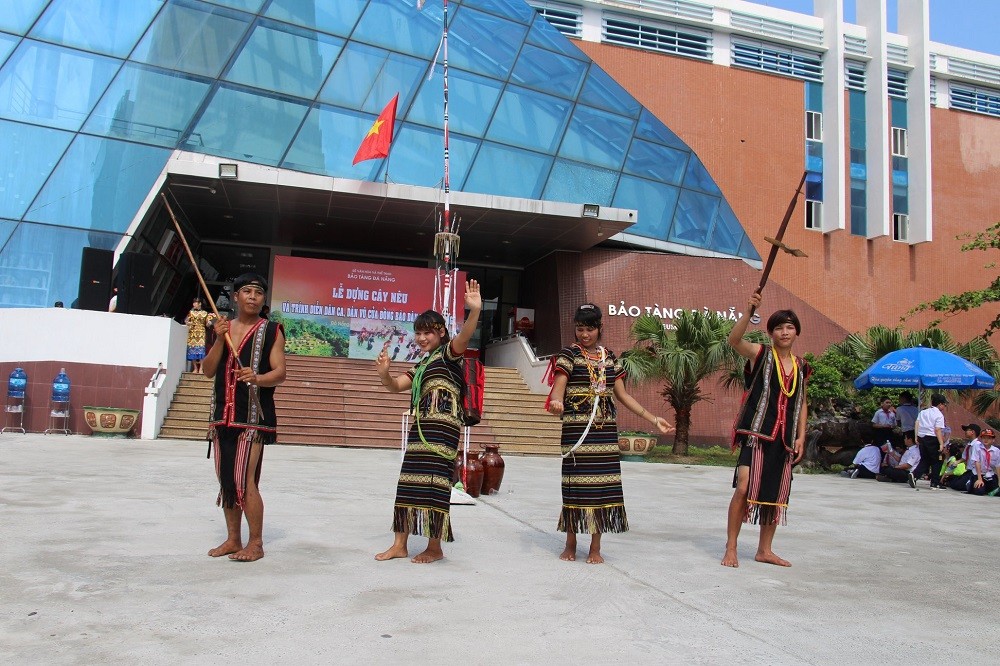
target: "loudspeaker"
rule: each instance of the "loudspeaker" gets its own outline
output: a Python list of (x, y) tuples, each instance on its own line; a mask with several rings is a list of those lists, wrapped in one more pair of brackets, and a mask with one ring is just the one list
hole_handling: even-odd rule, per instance
[(79, 309), (99, 311), (108, 311), (112, 290), (112, 272), (114, 251), (110, 250), (88, 247), (82, 248), (81, 265), (77, 305)]
[(132, 314), (148, 315), (152, 314), (152, 291), (153, 267), (155, 259), (154, 255), (135, 252), (126, 252), (120, 256), (117, 266), (115, 285), (118, 291), (117, 298), (116, 312)]

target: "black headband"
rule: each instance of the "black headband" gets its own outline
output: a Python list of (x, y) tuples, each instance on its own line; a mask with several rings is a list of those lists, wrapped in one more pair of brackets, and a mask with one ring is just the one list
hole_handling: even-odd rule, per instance
[(254, 273), (246, 273), (235, 278), (233, 284), (234, 292), (238, 291), (244, 287), (249, 286), (256, 286), (264, 292), (266, 293), (268, 289), (266, 280), (258, 274)]

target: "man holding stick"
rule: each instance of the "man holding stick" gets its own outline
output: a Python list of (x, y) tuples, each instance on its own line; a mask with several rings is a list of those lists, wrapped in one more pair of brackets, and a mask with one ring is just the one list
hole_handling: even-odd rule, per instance
[[(217, 501), (224, 509), (228, 539), (207, 553), (213, 557), (228, 555), (230, 560), (246, 562), (263, 558), (263, 502), (258, 487), (261, 470), (263, 445), (276, 442), (276, 419), (273, 390), (286, 378), (283, 329), (280, 324), (260, 317), (268, 285), (261, 275), (249, 273), (235, 278), (233, 286), (236, 318), (231, 321), (221, 316), (215, 323), (216, 340), (203, 362), (204, 375), (215, 380), (209, 436), (215, 456), (216, 471), (221, 486)], [(245, 514), (249, 529), (249, 540), (244, 548), (242, 540), (242, 519)], [(231, 336), (235, 357), (225, 339)]]

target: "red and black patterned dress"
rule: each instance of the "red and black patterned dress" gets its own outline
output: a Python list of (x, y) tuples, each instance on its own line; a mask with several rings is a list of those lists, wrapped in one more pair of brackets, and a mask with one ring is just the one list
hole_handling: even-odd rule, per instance
[(585, 533), (608, 533), (629, 531), (623, 496), (615, 405), (613, 395), (615, 381), (625, 381), (622, 366), (613, 353), (607, 350), (602, 363), (600, 348), (589, 354), (577, 344), (561, 350), (555, 361), (554, 372), (564, 374), (568, 380), (563, 402), (561, 449), (566, 455), (579, 440), (589, 423), (595, 399), (599, 400), (593, 423), (582, 444), (562, 460), (562, 507), (557, 529), (564, 532)]
[(412, 390), (419, 392), (398, 481), (392, 528), (394, 532), (407, 533), (450, 542), (454, 540), (450, 522), (451, 481), (464, 417), (461, 399), (463, 377), (462, 356), (454, 354), (449, 342), (406, 373), (413, 381), (419, 368), (423, 367), (418, 387), (415, 382)]

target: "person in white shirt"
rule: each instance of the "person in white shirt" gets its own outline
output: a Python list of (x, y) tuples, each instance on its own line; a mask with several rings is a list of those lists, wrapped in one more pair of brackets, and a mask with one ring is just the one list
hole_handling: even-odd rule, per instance
[(1000, 467), (1000, 449), (994, 446), (995, 436), (993, 429), (982, 429), (979, 438), (980, 444), (969, 456), (969, 463), (973, 474), (972, 481), (968, 488), (968, 493), (976, 495), (984, 495), (998, 488), (997, 472)]
[(873, 443), (871, 435), (867, 435), (867, 440), (864, 445), (858, 452), (852, 462), (852, 465), (845, 469), (842, 475), (852, 478), (862, 478), (871, 479), (876, 478), (880, 470), (881, 462), (883, 454), (882, 448)]
[(938, 488), (942, 455), (946, 448), (945, 423), (944, 416), (940, 409), (940, 405), (947, 405), (947, 400), (943, 395), (935, 393), (931, 397), (931, 407), (922, 410), (918, 415), (916, 423), (916, 439), (919, 445), (920, 463), (913, 473), (915, 479), (920, 479), (926, 473), (930, 480), (930, 485), (932, 489)]
[(897, 417), (890, 398), (884, 398), (881, 403), (881, 408), (875, 412), (872, 418), (871, 423), (875, 433), (875, 442), (880, 446), (885, 443), (893, 444), (893, 430), (896, 425)]
[(881, 472), (876, 478), (877, 481), (907, 482), (912, 489), (916, 487), (913, 470), (919, 466), (921, 461), (921, 455), (920, 451), (911, 435), (905, 435), (904, 440), (907, 447), (899, 463), (895, 466), (886, 465), (881, 468)]
[(914, 403), (914, 399), (911, 393), (907, 391), (902, 391), (899, 396), (899, 404), (895, 410), (897, 422), (903, 434), (915, 431), (915, 424), (919, 411), (917, 407)]

